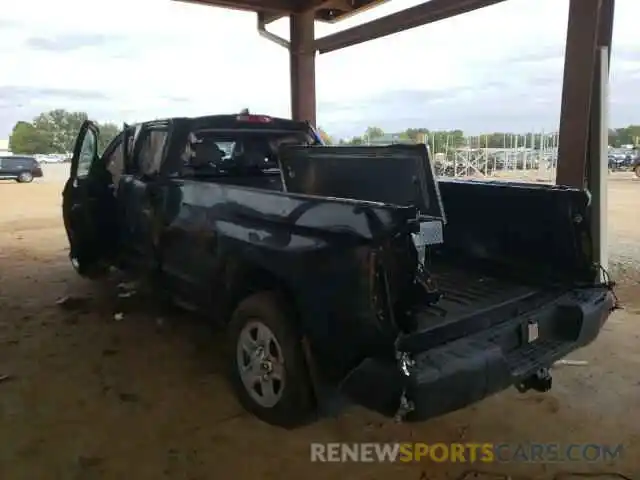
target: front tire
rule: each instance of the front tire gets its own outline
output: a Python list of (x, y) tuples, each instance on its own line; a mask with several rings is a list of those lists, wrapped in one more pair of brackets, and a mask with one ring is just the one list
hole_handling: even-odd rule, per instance
[(31, 183), (33, 180), (33, 175), (29, 172), (24, 172), (20, 173), (17, 179), (18, 183)]
[(299, 426), (309, 422), (315, 410), (310, 378), (300, 338), (291, 314), (285, 306), (283, 301), (273, 292), (261, 292), (252, 295), (243, 300), (235, 310), (228, 328), (228, 349), (231, 383), (242, 406), (261, 420), (272, 425), (288, 428)]
[(636, 176), (636, 177), (640, 178), (640, 165), (638, 165), (634, 168), (634, 172)]

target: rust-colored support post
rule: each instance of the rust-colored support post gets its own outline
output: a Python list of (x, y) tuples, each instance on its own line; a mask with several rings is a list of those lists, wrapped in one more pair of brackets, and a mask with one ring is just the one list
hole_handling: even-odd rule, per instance
[(602, 0), (570, 0), (563, 84), (556, 184), (584, 188), (590, 135), (592, 98), (597, 62), (597, 47)]
[(314, 10), (301, 13), (295, 13), (290, 16), (290, 67), (291, 89), (291, 104), (292, 116), (293, 120), (308, 121), (315, 127), (316, 123), (316, 103), (315, 58), (316, 54), (314, 24)]
[[(597, 65), (599, 70), (596, 75), (594, 83), (594, 92), (591, 109), (591, 126), (587, 183), (591, 196), (590, 215), (593, 246), (593, 260), (604, 268), (608, 267), (607, 217), (608, 199), (607, 185), (608, 181), (608, 99), (609, 51), (608, 47), (600, 47), (598, 51)], [(599, 271), (599, 280), (607, 281)]]
[[(592, 96), (592, 106), (590, 116), (590, 136), (591, 140), (589, 148), (589, 158), (592, 157), (591, 151), (597, 156), (601, 151), (600, 139), (601, 121), (602, 113), (600, 107), (601, 95), (599, 81), (604, 81), (596, 75), (594, 80)], [(602, 0), (598, 31), (597, 45), (599, 50), (606, 47), (608, 56), (607, 63), (608, 68), (611, 57), (612, 36), (615, 4), (615, 0)], [(592, 162), (588, 162), (587, 167), (586, 183), (590, 187), (591, 168), (595, 164)], [(596, 67), (596, 73), (600, 73), (599, 53), (597, 56), (598, 60)], [(607, 69), (607, 80), (610, 75)]]
[[(598, 263), (604, 268), (608, 268), (608, 244), (607, 225), (608, 193), (607, 189), (608, 179), (608, 96), (609, 63), (611, 56), (611, 48), (615, 0), (602, 0), (600, 22), (598, 32), (598, 41), (597, 70), (594, 82), (590, 118), (590, 143), (588, 152), (587, 185), (591, 194), (592, 201), (590, 215), (592, 231), (594, 261)], [(599, 280), (605, 281), (604, 275), (599, 271)]]

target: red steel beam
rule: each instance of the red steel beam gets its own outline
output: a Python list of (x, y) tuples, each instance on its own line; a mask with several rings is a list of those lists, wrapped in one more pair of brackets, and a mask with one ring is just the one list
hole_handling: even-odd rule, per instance
[(312, 125), (316, 126), (316, 92), (315, 71), (314, 20), (315, 12), (311, 10), (303, 13), (292, 14), (290, 18), (290, 45), (289, 49), (290, 57), (291, 101), (292, 119), (302, 121), (309, 121)]
[(321, 38), (316, 40), (316, 48), (321, 54), (337, 50), (397, 33), (420, 26), (469, 12), (505, 1), (506, 0), (431, 0), (421, 4), (339, 32)]
[(570, 0), (562, 96), (556, 184), (584, 188), (590, 139), (591, 123), (591, 109), (595, 74), (598, 65), (597, 56), (602, 0)]
[(284, 14), (288, 14), (296, 9), (298, 4), (296, 2), (288, 0), (270, 0), (266, 1), (262, 0), (172, 0), (184, 3), (191, 3), (195, 4), (213, 6), (238, 10), (270, 12), (278, 12)]
[(602, 0), (599, 24), (598, 39), (598, 45), (601, 47), (607, 47), (609, 50), (609, 62), (611, 58), (611, 52), (613, 32), (615, 5), (615, 0)]
[[(312, 10), (314, 11), (325, 8), (333, 8), (348, 12), (353, 10), (353, 7), (350, 5), (349, 0), (309, 0), (305, 1), (298, 1), (296, 5), (291, 13), (303, 13)], [(268, 24), (288, 15), (283, 12), (272, 12), (264, 16), (264, 23)], [(339, 19), (343, 19), (342, 15)]]
[[(269, 12), (267, 17), (265, 17), (265, 23), (269, 23), (273, 21), (293, 13), (303, 13), (310, 10), (316, 10), (324, 8), (333, 8), (345, 11), (350, 11), (354, 9), (350, 4), (350, 0), (172, 0), (183, 3), (190, 3), (239, 10), (244, 10), (256, 12)], [(371, 7), (376, 6), (386, 0), (382, 0), (371, 4)], [(364, 7), (357, 10), (362, 11)]]
[(349, 5), (348, 0), (308, 0), (304, 2), (300, 2), (300, 11), (316, 10), (316, 9), (333, 7), (334, 8), (345, 8), (348, 10), (353, 10)]
[[(603, 161), (599, 157), (601, 150), (601, 136), (600, 132), (602, 115), (607, 113), (601, 111), (601, 86), (599, 81), (607, 81), (601, 78), (599, 80), (594, 82), (591, 104), (590, 123), (590, 139), (588, 151), (588, 156), (593, 161), (587, 161), (586, 174), (586, 183), (589, 188), (597, 188), (597, 186), (592, 184), (592, 168), (598, 168), (598, 163), (591, 157), (598, 155), (597, 161)], [(609, 63), (611, 59), (612, 35), (615, 5), (615, 0), (602, 0), (601, 11), (598, 30), (598, 36), (597, 43), (598, 47), (607, 47), (608, 51), (608, 59)], [(597, 58), (596, 67), (600, 70), (600, 63), (598, 55)], [(596, 78), (598, 80), (599, 74)]]

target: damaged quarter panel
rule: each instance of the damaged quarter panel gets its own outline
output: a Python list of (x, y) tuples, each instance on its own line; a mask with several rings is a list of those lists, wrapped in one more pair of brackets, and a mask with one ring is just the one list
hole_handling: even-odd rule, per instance
[(229, 313), (235, 298), (234, 291), (245, 279), (233, 272), (245, 272), (257, 269), (268, 273), (278, 285), (284, 285), (294, 301), (303, 333), (309, 340), (314, 356), (320, 367), (331, 365), (332, 371), (323, 372), (337, 378), (345, 374), (361, 357), (374, 354), (380, 355), (380, 348), (391, 349), (397, 332), (394, 326), (380, 318), (372, 301), (374, 249), (404, 227), (410, 218), (415, 218), (415, 208), (390, 206), (378, 203), (314, 197), (189, 180), (170, 180), (166, 186), (166, 201), (164, 206), (165, 228), (161, 244), (162, 269), (174, 291), (180, 291), (201, 306), (211, 305), (215, 311)]

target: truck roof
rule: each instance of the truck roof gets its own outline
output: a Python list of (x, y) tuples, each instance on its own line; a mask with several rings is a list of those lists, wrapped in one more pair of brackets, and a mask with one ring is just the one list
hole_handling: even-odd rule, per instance
[(280, 130), (303, 131), (308, 130), (312, 127), (307, 121), (299, 121), (266, 115), (260, 114), (254, 114), (243, 111), (244, 112), (233, 114), (222, 114), (192, 117), (176, 117), (132, 124), (130, 126), (141, 125), (151, 123), (159, 123), (171, 121), (188, 123), (193, 130), (212, 129), (224, 129), (235, 130), (240, 129), (263, 130)]

